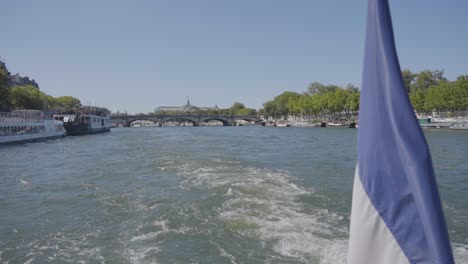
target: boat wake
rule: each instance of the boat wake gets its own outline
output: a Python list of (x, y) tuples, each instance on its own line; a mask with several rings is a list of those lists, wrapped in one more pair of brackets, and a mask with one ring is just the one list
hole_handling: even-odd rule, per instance
[[(201, 162), (188, 162), (184, 164), (172, 167), (181, 178), (180, 185), (181, 189), (202, 188), (208, 188), (215, 192), (222, 192), (223, 202), (217, 210), (218, 219), (222, 221), (227, 232), (233, 232), (248, 238), (261, 240), (266, 250), (270, 250), (287, 260), (293, 260), (305, 263), (345, 263), (347, 249), (347, 223), (343, 216), (338, 215), (325, 207), (316, 206), (309, 202), (310, 199), (318, 201), (324, 198), (312, 189), (302, 187), (298, 184), (298, 180), (286, 172), (244, 167), (238, 162), (228, 162), (220, 160), (211, 160), (209, 166), (201, 167)], [(230, 257), (231, 263), (235, 263), (233, 255), (224, 248), (221, 253)], [(166, 169), (172, 168), (169, 164), (165, 164)]]

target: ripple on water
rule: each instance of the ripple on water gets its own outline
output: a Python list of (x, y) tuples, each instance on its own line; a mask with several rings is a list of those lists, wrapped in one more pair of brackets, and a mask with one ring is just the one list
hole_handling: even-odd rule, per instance
[[(86, 262), (104, 261), (104, 257), (101, 255), (103, 247), (95, 247), (93, 241), (99, 237), (99, 230), (85, 234), (67, 233), (60, 232), (35, 239), (29, 242), (21, 243), (14, 248), (7, 248), (3, 251), (5, 258), (14, 263), (24, 262), (25, 263), (29, 263), (60, 262), (76, 262), (77, 259)], [(1, 259), (2, 254), (0, 254), (0, 261)], [(20, 252), (23, 254), (18, 254)]]

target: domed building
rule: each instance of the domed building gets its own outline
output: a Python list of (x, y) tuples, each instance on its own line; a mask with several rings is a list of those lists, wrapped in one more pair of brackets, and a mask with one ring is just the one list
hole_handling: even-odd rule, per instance
[(187, 101), (185, 105), (181, 106), (161, 106), (156, 109), (156, 112), (172, 112), (187, 113), (194, 112), (198, 110), (203, 110), (201, 111), (210, 110), (219, 110), (217, 106), (213, 107), (198, 107), (191, 104), (188, 98), (187, 97)]

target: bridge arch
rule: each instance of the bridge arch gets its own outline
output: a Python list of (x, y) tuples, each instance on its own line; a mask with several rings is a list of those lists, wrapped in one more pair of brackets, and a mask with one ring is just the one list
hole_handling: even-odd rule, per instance
[(223, 126), (229, 126), (231, 125), (229, 121), (230, 120), (228, 120), (224, 118), (218, 117), (205, 117), (207, 118), (202, 118), (200, 121), (200, 123), (208, 123), (210, 121), (217, 121), (221, 122)]
[(249, 125), (256, 124), (258, 122), (258, 118), (246, 117), (237, 117), (233, 119), (234, 124), (232, 125), (246, 125), (246, 122)]
[(187, 121), (191, 123), (192, 123), (193, 126), (197, 126), (200, 124), (195, 120), (187, 117), (175, 116), (174, 117), (170, 117), (162, 118), (161, 120), (161, 124), (173, 121), (181, 121), (185, 122)]
[(156, 125), (158, 122), (159, 121), (151, 118), (135, 118), (133, 119), (127, 121), (127, 122), (130, 127), (133, 123), (134, 123), (138, 121), (147, 121), (151, 122)]

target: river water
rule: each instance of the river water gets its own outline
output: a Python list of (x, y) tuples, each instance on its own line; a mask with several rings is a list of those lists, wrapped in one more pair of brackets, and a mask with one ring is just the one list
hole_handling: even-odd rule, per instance
[[(356, 161), (356, 129), (325, 128), (215, 127), (144, 127), (113, 129), (111, 133), (98, 135), (70, 137), (51, 141), (4, 146), (0, 147), (0, 263), (80, 262), (85, 263), (327, 263), (336, 264), (345, 263), (353, 178)], [(425, 131), (431, 150), (454, 252), (458, 263), (468, 263), (468, 165), (467, 161), (468, 133), (463, 131)]]

